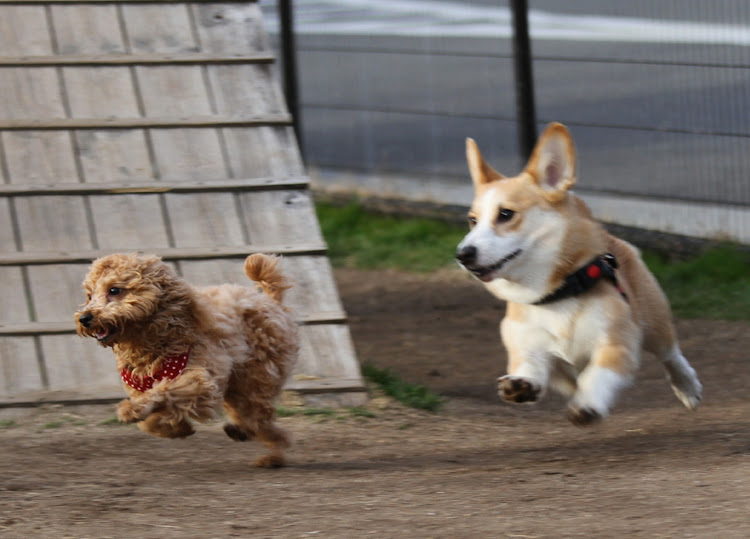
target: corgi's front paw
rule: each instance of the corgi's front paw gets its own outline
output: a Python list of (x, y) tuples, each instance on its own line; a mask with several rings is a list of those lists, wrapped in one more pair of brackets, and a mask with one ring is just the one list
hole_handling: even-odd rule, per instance
[(539, 384), (531, 380), (521, 377), (506, 375), (498, 379), (498, 394), (504, 401), (515, 403), (529, 403), (536, 402), (540, 395), (542, 388)]
[(592, 408), (586, 407), (579, 407), (571, 405), (568, 409), (567, 416), (568, 418), (574, 425), (583, 427), (591, 425), (599, 421), (600, 421), (604, 416)]

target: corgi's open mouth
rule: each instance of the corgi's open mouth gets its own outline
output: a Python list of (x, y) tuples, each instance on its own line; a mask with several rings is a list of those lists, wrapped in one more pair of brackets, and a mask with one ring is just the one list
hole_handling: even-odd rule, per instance
[(517, 249), (497, 262), (489, 266), (474, 267), (468, 268), (475, 276), (484, 282), (488, 282), (493, 279), (492, 275), (501, 269), (505, 264), (519, 256), (522, 252), (522, 249)]

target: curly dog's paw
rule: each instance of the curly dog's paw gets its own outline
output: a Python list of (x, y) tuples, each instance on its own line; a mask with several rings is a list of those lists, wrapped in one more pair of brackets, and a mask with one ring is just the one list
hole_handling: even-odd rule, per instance
[(117, 417), (120, 422), (125, 423), (135, 423), (143, 420), (148, 415), (142, 406), (137, 406), (130, 399), (125, 399), (118, 404), (117, 411)]
[(232, 423), (226, 423), (223, 427), (224, 432), (232, 439), (239, 442), (244, 442), (248, 440), (253, 437), (243, 430), (238, 426)]
[(520, 377), (506, 375), (498, 379), (498, 393), (501, 398), (506, 401), (516, 403), (529, 403), (537, 401), (541, 392), (542, 387), (530, 380)]
[(270, 454), (257, 458), (253, 463), (253, 467), (264, 468), (279, 468), (285, 466), (285, 461), (284, 457), (278, 454)]

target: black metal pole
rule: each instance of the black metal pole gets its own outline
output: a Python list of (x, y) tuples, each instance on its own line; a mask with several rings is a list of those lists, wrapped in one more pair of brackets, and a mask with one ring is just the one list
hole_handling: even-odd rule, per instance
[(511, 5), (514, 31), (513, 38), (516, 99), (519, 150), (524, 164), (532, 152), (537, 138), (535, 102), (534, 93), (531, 50), (528, 26), (528, 0), (511, 0)]
[(304, 153), (299, 113), (298, 79), (297, 73), (293, 10), (292, 0), (279, 0), (278, 7), (280, 30), (280, 43), (282, 62), (283, 89), (288, 108), (293, 120), (293, 127), (300, 151), (304, 160)]

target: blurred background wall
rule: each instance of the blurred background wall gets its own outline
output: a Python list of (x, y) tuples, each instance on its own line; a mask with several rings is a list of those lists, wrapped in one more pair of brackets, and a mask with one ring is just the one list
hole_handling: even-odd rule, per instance
[[(578, 191), (603, 221), (657, 231), (750, 244), (750, 3), (743, 0), (632, 0), (530, 0), (529, 14), (538, 129), (551, 120), (565, 123), (573, 133), (579, 153)], [(472, 195), (464, 158), (464, 140), (468, 135), (477, 141), (489, 161), (504, 174), (515, 174), (523, 167), (517, 140), (511, 13), (508, 2), (489, 0), (293, 0), (299, 82), (301, 142), (310, 173), (318, 189), (440, 205), (466, 206)], [(278, 46), (277, 2), (262, 2), (267, 27)]]

